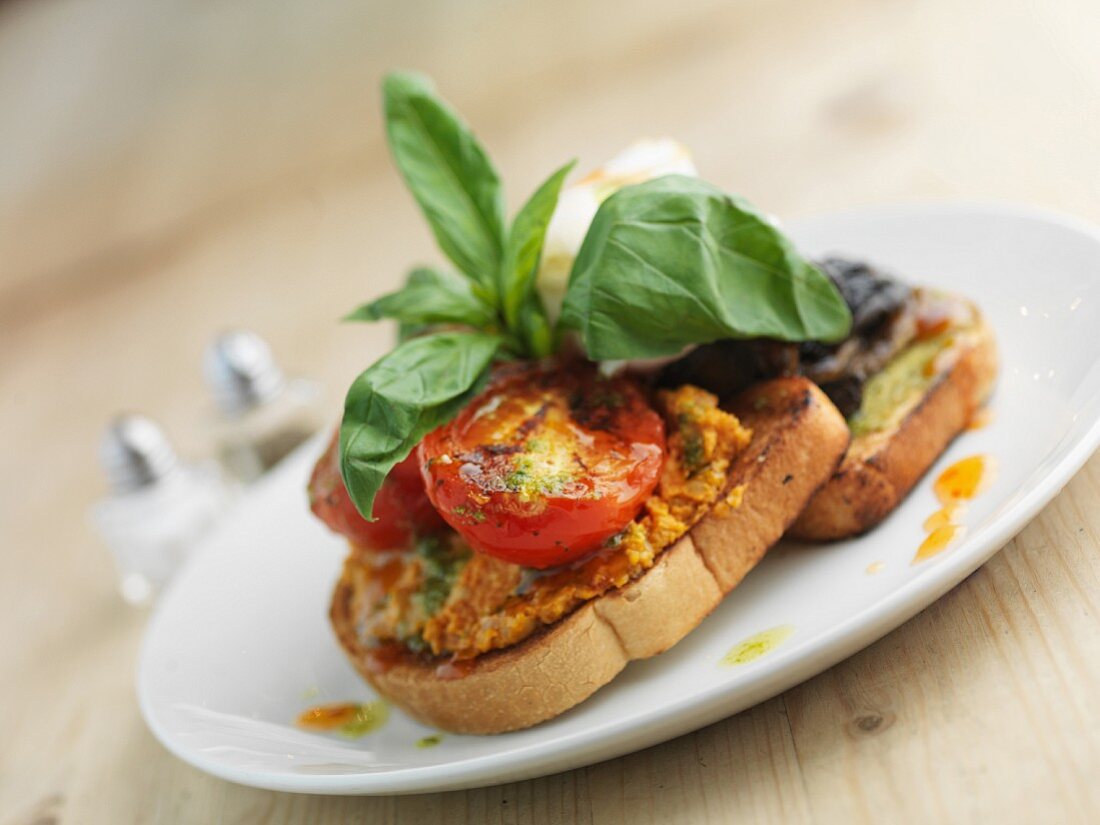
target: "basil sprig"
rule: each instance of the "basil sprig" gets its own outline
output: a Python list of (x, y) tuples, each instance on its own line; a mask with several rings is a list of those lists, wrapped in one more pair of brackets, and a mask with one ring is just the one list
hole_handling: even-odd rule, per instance
[(789, 341), (838, 341), (848, 334), (851, 322), (849, 310), (831, 280), (798, 254), (781, 232), (743, 201), (695, 178), (672, 175), (623, 188), (602, 203), (587, 233), (573, 267), (562, 310), (562, 324), (577, 330), (591, 359), (649, 358), (675, 354), (687, 346), (721, 339), (763, 336)]
[(535, 286), (544, 240), (571, 162), (552, 173), (506, 226), (501, 181), (487, 154), (465, 123), (437, 96), (428, 80), (416, 74), (396, 73), (385, 77), (383, 92), (387, 134), (395, 162), (429, 224), (440, 249), (461, 274), (425, 267), (412, 270), (402, 288), (358, 308), (347, 319), (366, 321), (392, 319), (401, 323), (401, 343), (357, 378), (347, 396), (340, 438), (342, 475), (352, 499), (363, 516), (370, 518), (375, 496), (389, 471), (431, 430), (451, 420), (488, 379), (493, 360), (548, 357), (566, 330), (576, 331), (590, 359), (646, 358), (676, 353), (688, 345), (733, 337), (765, 336), (787, 340), (839, 340), (848, 334), (851, 316), (832, 282), (799, 255), (784, 236), (746, 203), (696, 179), (670, 176), (623, 188), (601, 204), (574, 263), (558, 328), (552, 328)]
[(502, 352), (516, 358), (543, 358), (553, 351), (552, 330), (534, 285), (545, 234), (564, 180), (573, 163), (566, 164), (551, 175), (519, 211), (509, 229), (503, 218), (503, 194), (498, 174), (471, 130), (434, 92), (428, 79), (410, 73), (389, 74), (383, 82), (384, 109), (390, 146), (397, 165), (428, 222), (440, 248), (466, 278), (427, 268), (413, 270), (402, 289), (366, 304), (348, 316), (349, 320), (397, 319), (407, 330), (438, 324), (461, 325), (502, 335)]
[(359, 376), (348, 393), (341, 431), (341, 467), (346, 486), (358, 510), (369, 519), (377, 491), (391, 468), (405, 458), (426, 433), (449, 420), (486, 381), (494, 358), (541, 358), (553, 353), (554, 336), (534, 283), (548, 224), (571, 163), (555, 171), (528, 200), (506, 231), (502, 190), (498, 174), (474, 134), (450, 108), (436, 96), (429, 82), (416, 74), (389, 74), (382, 85), (389, 143), (398, 168), (431, 227), (439, 247), (462, 275), (424, 266), (410, 271), (403, 288), (359, 307), (346, 320), (369, 321), (392, 319), (400, 323), (403, 343)]

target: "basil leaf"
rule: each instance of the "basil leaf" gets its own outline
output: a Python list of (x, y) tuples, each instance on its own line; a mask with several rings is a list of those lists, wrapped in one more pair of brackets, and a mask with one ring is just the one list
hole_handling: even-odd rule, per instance
[[(570, 161), (552, 174), (527, 201), (514, 218), (506, 243), (500, 290), (505, 321), (510, 329), (520, 331), (526, 344), (536, 357), (548, 355), (550, 350), (542, 351), (535, 344), (537, 340), (542, 346), (549, 346), (549, 341), (542, 332), (550, 330), (540, 300), (533, 287), (548, 225), (556, 207), (564, 179), (576, 162)], [(538, 317), (541, 313), (543, 320), (540, 324)]]
[(468, 282), (453, 274), (428, 268), (418, 268), (411, 271), (403, 288), (363, 305), (344, 318), (349, 321), (375, 321), (385, 318), (397, 320), (403, 325), (460, 324), (480, 329), (491, 326), (495, 319), (495, 312), (475, 295)]
[(398, 343), (403, 343), (408, 340), (422, 335), (431, 329), (431, 325), (425, 324), (405, 323), (403, 322), (398, 325), (397, 337), (396, 339)]
[(406, 458), (424, 435), (453, 418), (487, 380), (491, 362), (502, 340), (496, 336), (477, 333), (452, 331), (429, 334), (406, 341), (376, 362), (357, 378), (348, 392), (340, 435), (341, 471), (351, 498), (364, 517), (371, 519), (374, 498), (392, 467)]
[(547, 357), (555, 351), (556, 341), (554, 331), (538, 293), (532, 290), (521, 307), (518, 324), (519, 334), (525, 343), (528, 357), (538, 359)]
[(439, 246), (460, 270), (481, 286), (486, 298), (494, 296), (504, 240), (503, 219), (503, 199), (499, 177), (483, 149), (469, 129), (451, 109), (437, 97), (426, 79), (414, 74), (396, 73), (386, 76), (383, 85), (384, 106), (389, 143), (397, 165), (428, 221)]
[(835, 341), (847, 336), (851, 322), (850, 311), (832, 282), (796, 252), (791, 243), (747, 203), (695, 178), (668, 176), (623, 188), (604, 201), (595, 216), (573, 266), (563, 308), (561, 324), (579, 331), (588, 356), (594, 359), (646, 358), (675, 354), (685, 346), (727, 338), (764, 336), (790, 341), (816, 340)]

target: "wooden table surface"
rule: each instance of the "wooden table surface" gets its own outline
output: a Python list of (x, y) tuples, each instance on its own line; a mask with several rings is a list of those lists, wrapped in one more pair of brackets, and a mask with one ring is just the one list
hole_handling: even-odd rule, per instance
[(85, 510), (104, 488), (94, 461), (97, 433), (114, 410), (137, 407), (157, 417), (188, 456), (209, 452), (198, 364), (203, 344), (223, 326), (246, 325), (266, 336), (289, 368), (324, 379), (335, 416), (342, 388), (387, 342), (388, 332), (334, 322), (355, 303), (395, 283), (407, 264), (432, 256), (427, 233), (385, 156), (377, 110), (376, 78), (391, 64), (423, 66), (477, 127), (503, 172), (513, 202), (566, 157), (593, 166), (639, 135), (674, 135), (692, 147), (704, 176), (782, 216), (916, 197), (966, 196), (1030, 202), (1100, 221), (1100, 11), (1094, 0), (828, 0), (514, 3), (432, 0), (405, 14), (399, 2), (334, 2), (323, 14), (259, 3), (193, 4), (165, 20), (148, 3), (57, 3), (0, 5), (0, 486), (0, 733), (0, 823), (196, 822), (611, 823), (947, 821), (1094, 822), (1100, 820), (1100, 458), (1094, 458), (1038, 518), (976, 574), (907, 624), (846, 662), (756, 708), (647, 751), (559, 775), (480, 790), (390, 798), (320, 798), (264, 792), (211, 779), (171, 757), (143, 727), (131, 679), (145, 616), (119, 603), (106, 553), (86, 527)]

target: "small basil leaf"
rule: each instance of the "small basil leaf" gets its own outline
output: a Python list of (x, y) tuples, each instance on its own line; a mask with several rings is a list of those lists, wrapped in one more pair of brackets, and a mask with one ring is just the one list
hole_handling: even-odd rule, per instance
[[(532, 316), (538, 313), (545, 314), (533, 286), (548, 226), (558, 201), (560, 191), (565, 178), (576, 162), (571, 161), (556, 171), (544, 182), (519, 211), (513, 221), (506, 243), (500, 290), (505, 320), (510, 329), (522, 328), (521, 312), (529, 322), (539, 326)], [(521, 329), (529, 346), (533, 343)], [(549, 354), (545, 352), (536, 355)]]
[(406, 341), (376, 362), (357, 378), (348, 392), (340, 434), (341, 471), (350, 496), (360, 513), (370, 520), (375, 496), (392, 467), (406, 458), (424, 435), (453, 418), (487, 380), (491, 363), (501, 342), (499, 337), (478, 333), (453, 331), (429, 334)]
[(417, 337), (425, 333), (431, 329), (431, 325), (424, 324), (406, 323), (398, 323), (397, 339), (398, 343), (402, 343), (412, 338)]
[(553, 330), (539, 295), (533, 289), (527, 296), (524, 302), (521, 306), (518, 324), (519, 332), (527, 348), (528, 357), (538, 359), (547, 357), (554, 352), (556, 343)]
[(403, 288), (363, 305), (344, 318), (349, 321), (375, 321), (385, 318), (394, 319), (405, 325), (459, 324), (481, 329), (493, 324), (495, 315), (492, 309), (474, 294), (469, 282), (456, 275), (428, 268), (417, 268), (410, 273)]
[(442, 251), (491, 298), (495, 295), (495, 282), (500, 265), (504, 240), (503, 219), (503, 199), (500, 180), (487, 155), (471, 131), (451, 109), (437, 97), (426, 79), (414, 74), (396, 73), (385, 77), (383, 88), (387, 133), (394, 158), (408, 186), (422, 210)]
[(852, 316), (832, 281), (797, 254), (791, 242), (744, 201), (694, 178), (668, 176), (623, 188), (604, 201), (595, 216), (573, 266), (563, 308), (562, 325), (579, 331), (588, 356), (594, 359), (646, 358), (674, 354), (686, 346), (727, 338), (764, 336), (789, 341), (842, 339), (849, 331)]

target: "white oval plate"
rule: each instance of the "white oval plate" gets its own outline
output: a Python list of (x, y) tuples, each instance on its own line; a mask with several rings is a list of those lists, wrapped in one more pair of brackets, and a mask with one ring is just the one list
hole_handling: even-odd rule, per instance
[[(344, 554), (344, 545), (310, 517), (303, 492), (318, 441), (298, 453), (258, 487), (178, 577), (149, 624), (136, 684), (142, 711), (153, 732), (172, 752), (198, 768), (228, 780), (264, 788), (311, 793), (382, 794), (444, 790), (498, 783), (561, 771), (633, 751), (707, 725), (785, 690), (878, 639), (948, 591), (1004, 545), (1063, 487), (1100, 442), (1100, 231), (1074, 220), (1018, 208), (980, 205), (916, 205), (861, 210), (803, 220), (790, 229), (802, 249), (810, 253), (843, 252), (877, 261), (912, 281), (961, 291), (979, 302), (997, 331), (1003, 362), (990, 425), (959, 438), (897, 512), (867, 537), (825, 546), (781, 545), (685, 640), (662, 656), (634, 664), (591, 699), (561, 717), (526, 731), (491, 737), (446, 736), (431, 749), (415, 746), (430, 730), (394, 711), (384, 728), (356, 740), (297, 730), (295, 716), (313, 704), (373, 698), (339, 650), (327, 621), (328, 596)], [(957, 458), (978, 453), (992, 456), (1000, 469), (990, 487), (972, 503), (964, 517), (967, 537), (935, 558), (913, 566), (924, 519), (937, 508), (929, 486), (937, 471)], [(739, 641), (779, 625), (794, 629), (785, 642), (751, 662), (730, 667), (719, 662)]]

